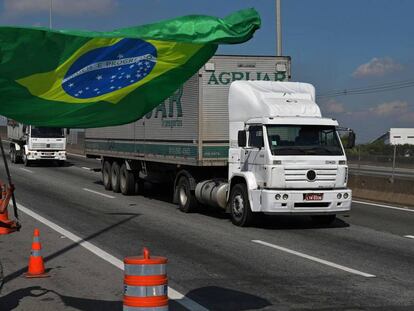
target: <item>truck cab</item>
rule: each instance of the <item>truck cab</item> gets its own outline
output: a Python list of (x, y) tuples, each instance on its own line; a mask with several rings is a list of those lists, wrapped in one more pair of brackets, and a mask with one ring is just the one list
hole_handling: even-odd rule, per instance
[(10, 156), (13, 163), (23, 162), (27, 166), (36, 161), (44, 160), (53, 161), (62, 166), (66, 160), (66, 139), (62, 128), (40, 127), (26, 125), (10, 120), (8, 122), (8, 137), (10, 140)]
[[(238, 81), (231, 84), (229, 96), (230, 141), (229, 158), (229, 177), (230, 187), (227, 210), (231, 213), (233, 224), (244, 226), (249, 224), (255, 212), (273, 214), (310, 215), (316, 222), (328, 224), (335, 219), (336, 214), (350, 212), (352, 193), (347, 187), (348, 169), (345, 152), (338, 131), (338, 123), (335, 119), (322, 118), (319, 107), (315, 102), (315, 91), (312, 85), (304, 83), (286, 82)], [(348, 147), (352, 147), (355, 139), (353, 132), (348, 132)]]

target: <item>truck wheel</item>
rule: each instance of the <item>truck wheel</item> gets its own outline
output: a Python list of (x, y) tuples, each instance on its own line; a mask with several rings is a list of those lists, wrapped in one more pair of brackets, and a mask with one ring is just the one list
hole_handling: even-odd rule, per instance
[(135, 177), (132, 171), (127, 170), (126, 164), (125, 163), (121, 165), (120, 172), (120, 189), (122, 193), (122, 194), (127, 195), (133, 194), (135, 191)]
[(236, 185), (231, 189), (230, 201), (231, 219), (233, 224), (238, 226), (245, 227), (250, 225), (253, 219), (253, 214), (250, 207), (250, 203), (248, 198), (246, 185), (241, 183)]
[(336, 219), (336, 215), (314, 215), (316, 216), (311, 216), (313, 222), (318, 225), (328, 225), (332, 224), (335, 220)]
[(111, 164), (109, 161), (105, 160), (104, 161), (104, 162), (102, 170), (102, 179), (104, 186), (106, 190), (110, 190), (112, 189), (111, 182)]
[(120, 166), (118, 162), (114, 161), (112, 164), (111, 169), (111, 185), (113, 192), (119, 193), (120, 191)]
[(31, 161), (27, 159), (27, 157), (24, 153), (23, 156), (23, 162), (26, 167), (29, 167), (31, 165)]
[(11, 148), (10, 151), (10, 157), (11, 163), (16, 163), (16, 150), (13, 148)]
[(190, 183), (187, 177), (185, 176), (181, 176), (177, 184), (177, 189), (176, 189), (178, 196), (178, 202), (180, 211), (187, 213), (193, 212), (197, 209), (198, 205), (195, 196), (191, 191)]

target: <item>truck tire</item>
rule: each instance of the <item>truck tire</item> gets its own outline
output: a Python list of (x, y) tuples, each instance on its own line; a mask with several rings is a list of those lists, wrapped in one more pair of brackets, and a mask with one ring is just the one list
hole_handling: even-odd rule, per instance
[(134, 194), (135, 190), (135, 177), (132, 171), (127, 170), (126, 164), (125, 163), (121, 165), (120, 172), (120, 187), (121, 193), (125, 195), (129, 195)]
[(234, 185), (231, 191), (229, 204), (230, 204), (231, 219), (233, 224), (238, 226), (243, 227), (249, 226), (252, 222), (253, 218), (253, 214), (250, 207), (250, 203), (248, 198), (246, 185), (241, 183)]
[(107, 190), (112, 190), (111, 181), (111, 164), (109, 161), (105, 160), (104, 161), (102, 169), (102, 179), (104, 187)]
[(186, 176), (181, 176), (177, 184), (178, 203), (180, 211), (187, 213), (193, 212), (197, 210), (198, 205), (194, 193), (191, 192), (190, 182)]
[(333, 223), (336, 219), (336, 215), (335, 214), (333, 215), (317, 215), (311, 216), (313, 222), (318, 225), (329, 225)]
[(27, 159), (27, 157), (24, 153), (23, 156), (23, 162), (26, 167), (29, 167), (31, 165), (31, 161)]
[(118, 162), (114, 161), (112, 164), (111, 169), (111, 185), (113, 192), (119, 193), (120, 191), (120, 166)]
[(16, 163), (16, 152), (15, 148), (11, 148), (10, 151), (10, 159), (11, 163)]

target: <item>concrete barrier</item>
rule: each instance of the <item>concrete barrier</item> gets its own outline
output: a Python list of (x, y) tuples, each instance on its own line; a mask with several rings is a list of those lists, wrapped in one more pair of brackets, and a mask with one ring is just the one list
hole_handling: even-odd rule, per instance
[(390, 203), (414, 207), (414, 180), (402, 179), (394, 179), (393, 183), (389, 177), (379, 176), (374, 176), (354, 175), (350, 174), (349, 177), (348, 185), (353, 191), (353, 197), (367, 200), (378, 201), (386, 203)]

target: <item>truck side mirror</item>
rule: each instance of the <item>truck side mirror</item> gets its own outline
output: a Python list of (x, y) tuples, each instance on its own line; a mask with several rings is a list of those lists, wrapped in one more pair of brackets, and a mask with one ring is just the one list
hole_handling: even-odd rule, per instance
[(351, 130), (349, 133), (346, 147), (347, 149), (351, 149), (355, 147), (355, 141), (356, 137), (354, 132)]
[(242, 130), (240, 131), (238, 131), (238, 146), (241, 147), (246, 147), (246, 142), (247, 140), (246, 135), (246, 131)]

